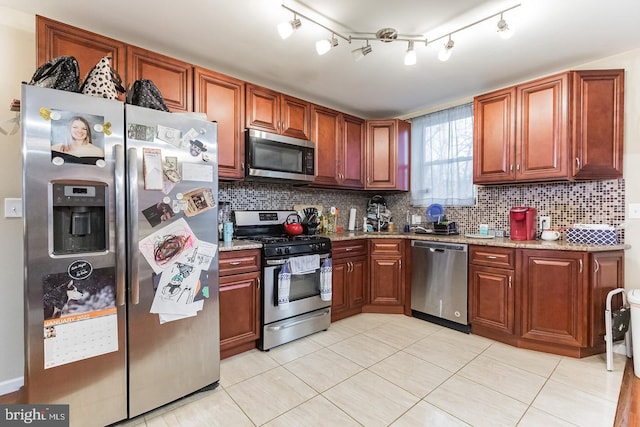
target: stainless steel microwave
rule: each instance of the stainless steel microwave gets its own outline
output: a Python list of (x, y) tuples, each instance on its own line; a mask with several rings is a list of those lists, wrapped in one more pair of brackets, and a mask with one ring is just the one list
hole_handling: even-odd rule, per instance
[(247, 179), (283, 180), (299, 182), (310, 182), (314, 180), (315, 170), (315, 146), (312, 141), (299, 139), (251, 129), (247, 129), (246, 136), (245, 156), (246, 174)]

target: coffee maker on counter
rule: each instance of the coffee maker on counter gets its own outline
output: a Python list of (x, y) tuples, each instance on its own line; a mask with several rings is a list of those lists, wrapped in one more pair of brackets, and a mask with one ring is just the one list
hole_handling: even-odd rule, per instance
[(516, 207), (512, 207), (510, 211), (510, 236), (511, 240), (535, 240), (536, 236), (537, 222), (537, 212), (536, 208), (530, 207), (523, 207), (520, 206)]

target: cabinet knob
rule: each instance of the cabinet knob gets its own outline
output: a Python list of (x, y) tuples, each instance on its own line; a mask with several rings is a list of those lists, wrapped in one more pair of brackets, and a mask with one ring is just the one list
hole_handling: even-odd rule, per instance
[(494, 260), (492, 259), (497, 259), (497, 257), (495, 256), (487, 256), (487, 259)]
[(229, 264), (233, 266), (239, 265), (242, 263), (239, 261), (233, 261), (229, 263)]
[(260, 278), (257, 278), (257, 289), (260, 289), (261, 285), (261, 281)]
[(577, 157), (575, 158), (576, 162), (577, 170), (580, 170), (581, 167), (581, 163), (579, 158)]
[(595, 268), (594, 273), (598, 272), (599, 268), (599, 264), (598, 260), (595, 260)]

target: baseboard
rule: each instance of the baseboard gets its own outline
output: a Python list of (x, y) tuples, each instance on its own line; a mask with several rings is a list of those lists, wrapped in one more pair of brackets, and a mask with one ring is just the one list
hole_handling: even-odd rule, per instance
[(24, 377), (19, 377), (17, 378), (0, 382), (0, 395), (2, 395), (14, 392), (20, 389), (24, 384)]

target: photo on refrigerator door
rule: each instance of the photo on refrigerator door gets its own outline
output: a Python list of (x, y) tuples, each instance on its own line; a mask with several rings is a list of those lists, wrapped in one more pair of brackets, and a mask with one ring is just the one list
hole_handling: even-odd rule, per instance
[(117, 311), (115, 305), (115, 271), (113, 267), (98, 269), (93, 269), (86, 260), (75, 260), (69, 264), (66, 272), (47, 274), (43, 281), (43, 295), (44, 327), (43, 332), (45, 368), (49, 368), (118, 350), (117, 329)]
[(59, 110), (50, 110), (49, 114), (42, 115), (49, 118), (51, 125), (50, 137), (51, 141), (51, 151), (52, 161), (57, 164), (66, 163), (76, 163), (92, 165), (100, 164), (99, 161), (104, 161), (104, 135), (106, 126), (103, 116)]

